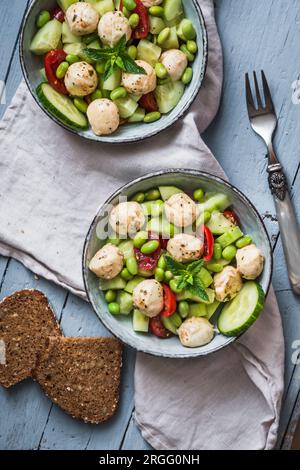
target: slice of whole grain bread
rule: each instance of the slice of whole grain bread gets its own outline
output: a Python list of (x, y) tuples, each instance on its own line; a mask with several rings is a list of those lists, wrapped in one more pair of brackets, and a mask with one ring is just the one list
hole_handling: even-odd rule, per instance
[(44, 294), (36, 290), (25, 290), (14, 293), (0, 302), (0, 386), (9, 387), (17, 383), (30, 376), (35, 366), (38, 354), (46, 348), (49, 336), (60, 336), (62, 333), (47, 299)]
[(120, 342), (113, 338), (83, 338), (51, 337), (46, 351), (40, 355), (33, 376), (51, 400), (74, 418), (78, 418), (86, 422), (95, 424), (106, 421), (113, 416), (118, 406), (119, 396), (120, 373), (122, 362), (122, 347)]

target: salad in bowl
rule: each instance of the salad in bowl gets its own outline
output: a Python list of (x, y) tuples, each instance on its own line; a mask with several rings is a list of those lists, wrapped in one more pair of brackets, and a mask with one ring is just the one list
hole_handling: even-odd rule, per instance
[(183, 104), (180, 113), (184, 112), (196, 95), (203, 77), (199, 76), (195, 83), (193, 62), (197, 60), (198, 54), (203, 52), (203, 40), (200, 47), (196, 28), (190, 18), (185, 17), (184, 0), (57, 0), (55, 8), (40, 10), (35, 17), (35, 30), (30, 39), (29, 52), (40, 59), (39, 82), (34, 93), (42, 107), (52, 116), (66, 127), (79, 132), (90, 130), (96, 137), (101, 138), (116, 133), (121, 127), (141, 124), (150, 125), (171, 114), (178, 104), (185, 101), (185, 92), (193, 80), (196, 88), (186, 97), (187, 103)]
[[(217, 336), (235, 338), (247, 330), (257, 319), (264, 306), (265, 288), (260, 282), (266, 261), (265, 247), (254, 241), (256, 233), (245, 232), (239, 206), (237, 212), (228, 192), (206, 190), (203, 186), (187, 190), (185, 186), (162, 185), (132, 194), (129, 198), (122, 196), (106, 208), (107, 216), (97, 228), (97, 236), (103, 240), (100, 248), (95, 244), (89, 254), (86, 269), (98, 280), (99, 296), (103, 295), (106, 303), (106, 315), (121, 319), (125, 317), (130, 320), (130, 326), (135, 335), (146, 335), (160, 340), (177, 339), (183, 348), (202, 348), (215, 340)], [(245, 221), (249, 218), (245, 213)]]

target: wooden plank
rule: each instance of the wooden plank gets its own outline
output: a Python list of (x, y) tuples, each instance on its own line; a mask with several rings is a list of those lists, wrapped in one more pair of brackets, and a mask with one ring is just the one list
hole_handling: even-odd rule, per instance
[(151, 450), (152, 448), (143, 438), (136, 424), (133, 415), (125, 435), (123, 443), (121, 449), (124, 450)]

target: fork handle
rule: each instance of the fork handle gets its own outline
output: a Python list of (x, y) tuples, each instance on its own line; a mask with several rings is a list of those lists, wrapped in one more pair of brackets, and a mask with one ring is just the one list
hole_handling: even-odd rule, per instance
[(279, 163), (268, 166), (269, 178), (269, 183), (271, 191), (274, 197), (278, 222), (285, 256), (287, 265), (290, 283), (294, 293), (300, 295), (300, 232), (298, 226), (294, 209), (292, 205), (287, 185), (287, 180), (280, 164)]

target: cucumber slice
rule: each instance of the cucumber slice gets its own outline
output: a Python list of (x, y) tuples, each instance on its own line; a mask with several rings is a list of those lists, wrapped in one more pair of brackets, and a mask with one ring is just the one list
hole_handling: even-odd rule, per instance
[(221, 302), (215, 300), (213, 303), (206, 306), (207, 310), (207, 313), (206, 318), (209, 320), (214, 314), (217, 310)]
[(63, 21), (62, 26), (62, 40), (63, 44), (80, 43), (81, 43), (81, 37), (79, 36), (74, 35), (71, 31), (67, 23)]
[(176, 26), (174, 26), (170, 28), (170, 33), (168, 37), (164, 42), (162, 46), (164, 50), (174, 49), (178, 49), (179, 47), (179, 43), (177, 33)]
[(141, 39), (137, 47), (137, 59), (147, 61), (145, 62), (149, 63), (153, 68), (155, 65), (159, 60), (162, 50), (160, 47), (145, 39)]
[(133, 330), (136, 332), (140, 332), (147, 333), (149, 329), (149, 317), (145, 316), (143, 313), (136, 309), (135, 309), (133, 313)]
[(117, 298), (117, 302), (119, 303), (120, 307), (120, 314), (127, 315), (129, 315), (131, 312), (133, 308), (133, 304), (132, 295), (124, 291), (122, 291), (118, 293)]
[(230, 245), (235, 242), (244, 235), (240, 228), (237, 226), (235, 226), (216, 239), (216, 243), (218, 243), (224, 248)]
[(122, 252), (124, 256), (125, 260), (126, 260), (131, 257), (133, 257), (135, 256), (134, 251), (134, 247), (133, 242), (129, 240), (124, 240), (126, 241), (121, 242), (118, 247)]
[(174, 22), (178, 21), (178, 19), (182, 17), (184, 13), (183, 9), (182, 0), (164, 0), (163, 6), (164, 10), (164, 15), (165, 19), (169, 22)]
[(150, 29), (150, 33), (154, 35), (158, 35), (166, 26), (166, 25), (163, 19), (158, 17), (155, 17), (150, 15), (149, 17)]
[(128, 281), (126, 285), (124, 290), (132, 295), (133, 291), (137, 285), (145, 280), (143, 277), (137, 276), (135, 278), (130, 281)]
[(211, 215), (211, 217), (208, 223), (206, 224), (211, 231), (214, 235), (221, 235), (229, 230), (234, 227), (234, 224), (228, 219), (220, 212), (218, 211), (214, 211)]
[(67, 54), (78, 55), (80, 58), (83, 53), (85, 46), (83, 43), (72, 43), (68, 44), (65, 44), (63, 48), (65, 53)]
[(61, 9), (65, 12), (72, 4), (77, 3), (78, 0), (57, 0), (57, 2)]
[(159, 189), (161, 196), (164, 201), (168, 200), (170, 197), (176, 194), (184, 192), (182, 190), (174, 186), (160, 186)]
[(61, 121), (65, 124), (72, 128), (76, 129), (85, 130), (88, 128), (88, 122), (86, 116), (77, 109), (70, 98), (57, 92), (47, 83), (43, 83), (37, 88), (36, 92), (39, 99), (42, 104), (49, 112), (57, 117)]
[(171, 82), (163, 85), (158, 85), (155, 91), (155, 94), (159, 110), (162, 114), (166, 114), (176, 107), (182, 97), (184, 93), (185, 85), (180, 81), (175, 82)]
[(55, 19), (53, 19), (47, 23), (40, 29), (38, 31), (33, 38), (30, 47), (30, 51), (37, 55), (41, 55), (45, 54), (50, 51), (57, 48), (61, 38), (62, 30), (62, 23)]
[(118, 68), (116, 69), (115, 69), (113, 73), (107, 80), (103, 82), (103, 89), (111, 91), (120, 86), (121, 82), (121, 77), (122, 73), (120, 69)]
[(244, 332), (255, 322), (263, 308), (264, 304), (264, 292), (261, 286), (257, 283), (253, 281), (250, 281), (245, 283), (241, 290), (234, 299), (224, 306), (218, 319), (217, 325), (220, 332), (227, 336), (237, 336)]
[(145, 116), (145, 112), (146, 113), (144, 108), (138, 107), (134, 113), (128, 120), (129, 123), (132, 123), (143, 122)]
[[(106, 13), (110, 11), (114, 11), (115, 10), (115, 6), (113, 0), (84, 0), (88, 3), (91, 3), (100, 16), (102, 16)], [(77, 1), (79, 0), (75, 0)]]
[(138, 103), (134, 100), (128, 96), (127, 97), (121, 98), (114, 101), (118, 108), (120, 116), (122, 119), (126, 119), (130, 117), (134, 114), (138, 107)]
[(101, 291), (114, 290), (121, 290), (125, 288), (126, 286), (126, 281), (119, 276), (118, 276), (113, 279), (109, 280), (100, 279), (99, 282), (99, 288)]
[(44, 82), (48, 82), (48, 80), (46, 74), (45, 68), (41, 68), (39, 72), (40, 74), (40, 76), (43, 81)]
[(202, 214), (205, 210), (210, 212), (217, 211), (223, 212), (223, 211), (231, 205), (231, 202), (228, 196), (222, 193), (211, 193), (207, 192), (203, 200), (203, 202), (199, 203), (198, 206), (199, 214)]

